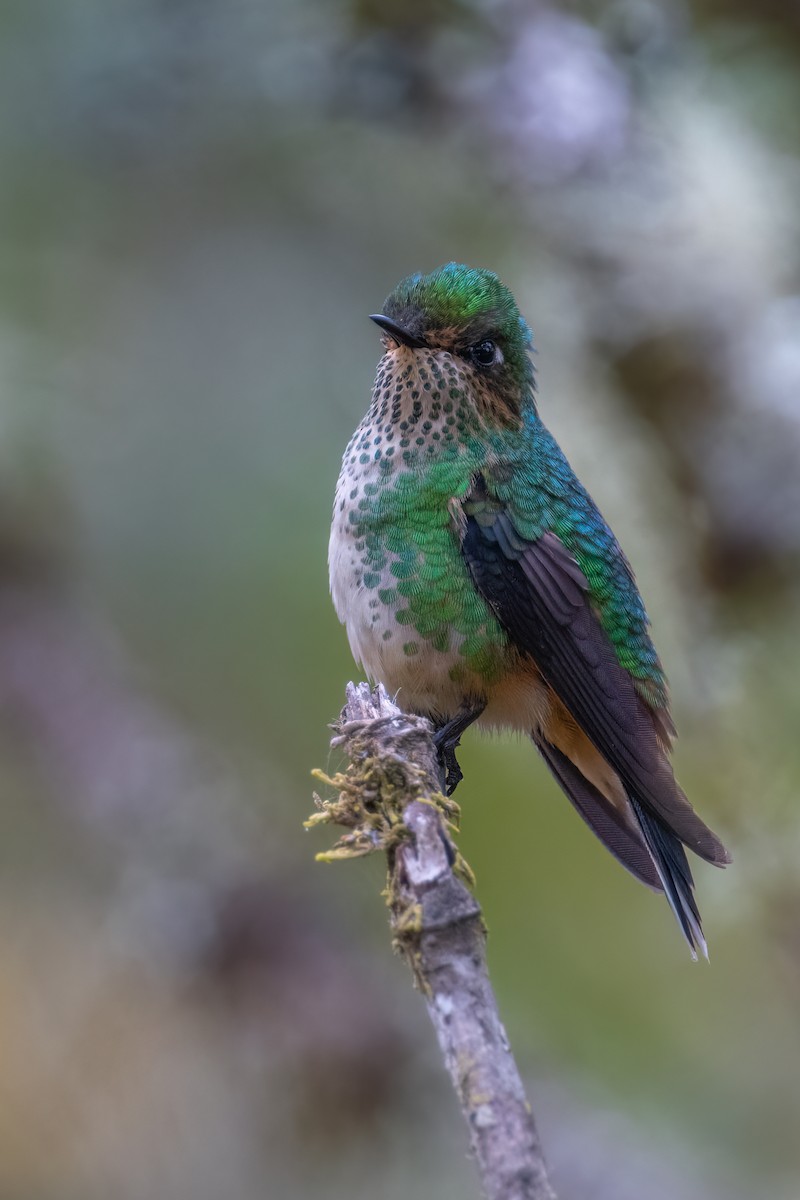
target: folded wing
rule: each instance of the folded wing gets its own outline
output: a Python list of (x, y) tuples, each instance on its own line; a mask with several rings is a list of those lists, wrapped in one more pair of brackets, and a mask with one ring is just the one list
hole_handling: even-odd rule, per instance
[(478, 478), (473, 494), (463, 503), (462, 552), (474, 581), (519, 651), (532, 659), (564, 707), (619, 778), (628, 801), (623, 810), (594, 786), (547, 736), (548, 730), (532, 731), (543, 756), (577, 809), (615, 856), (646, 884), (663, 888), (691, 946), (704, 945), (692, 892), (692, 878), (681, 842), (707, 861), (721, 866), (731, 860), (718, 838), (698, 817), (675, 780), (667, 752), (671, 723), (666, 708), (647, 703), (630, 672), (621, 665), (614, 644), (603, 626), (587, 576), (562, 540), (551, 530), (532, 540), (521, 536), (508, 509), (491, 496), (484, 478)]

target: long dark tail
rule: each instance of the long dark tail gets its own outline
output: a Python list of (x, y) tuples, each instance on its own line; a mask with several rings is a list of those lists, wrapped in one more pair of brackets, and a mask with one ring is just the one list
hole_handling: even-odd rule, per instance
[(639, 803), (635, 797), (629, 794), (629, 801), (656, 869), (667, 899), (689, 946), (692, 957), (696, 959), (698, 950), (708, 959), (707, 945), (702, 930), (700, 915), (693, 893), (694, 881), (684, 848), (679, 839), (665, 827), (659, 819), (646, 811)]
[(708, 958), (699, 912), (693, 894), (693, 879), (682, 842), (657, 817), (649, 812), (628, 792), (628, 797), (634, 821), (629, 821), (582, 773), (558, 748), (539, 736), (534, 741), (552, 773), (578, 813), (615, 858), (638, 879), (654, 890), (665, 894), (694, 958), (698, 951)]
[(614, 806), (559, 749), (542, 738), (533, 738), (547, 765), (580, 816), (616, 859), (638, 879), (654, 890), (660, 892), (664, 890), (660, 875), (650, 853), (637, 828), (627, 822)]

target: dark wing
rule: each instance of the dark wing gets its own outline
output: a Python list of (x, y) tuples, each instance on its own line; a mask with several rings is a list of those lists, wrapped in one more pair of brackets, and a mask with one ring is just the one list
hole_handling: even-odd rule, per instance
[(484, 480), (477, 480), (475, 505), (465, 501), (462, 527), (462, 553), (476, 585), (519, 650), (534, 659), (539, 671), (586, 735), (618, 775), (628, 797), (636, 824), (630, 829), (624, 821), (610, 824), (613, 808), (568, 760), (539, 736), (539, 748), (579, 812), (617, 857), (643, 881), (654, 884), (642, 857), (644, 846), (636, 847), (638, 826), (662, 886), (690, 943), (703, 944), (696, 907), (691, 893), (692, 879), (681, 841), (707, 861), (721, 865), (731, 860), (723, 846), (694, 811), (675, 780), (664, 746), (665, 715), (647, 704), (619, 659), (591, 601), (590, 585), (580, 566), (557, 535), (551, 531), (534, 540), (521, 537), (505, 507), (495, 502), (486, 503)]

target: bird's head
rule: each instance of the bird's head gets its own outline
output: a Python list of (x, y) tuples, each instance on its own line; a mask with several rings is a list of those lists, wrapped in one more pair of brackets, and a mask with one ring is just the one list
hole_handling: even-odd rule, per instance
[(371, 316), (383, 331), (385, 348), (389, 354), (411, 354), (427, 360), (449, 358), (467, 395), (482, 397), (499, 416), (516, 419), (533, 392), (534, 376), (531, 360), (532, 340), (530, 329), (521, 315), (511, 292), (494, 273), (451, 262), (426, 275), (416, 274), (401, 281), (384, 302), (382, 313)]

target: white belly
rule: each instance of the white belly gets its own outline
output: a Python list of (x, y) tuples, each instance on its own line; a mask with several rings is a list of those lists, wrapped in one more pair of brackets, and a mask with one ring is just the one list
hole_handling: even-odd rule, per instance
[[(487, 707), (478, 723), (483, 727), (512, 728), (527, 733), (546, 724), (549, 711), (548, 694), (537, 675), (527, 663), (514, 663), (502, 680), (489, 688), (481, 677), (464, 671), (464, 661), (458, 652), (461, 639), (455, 632), (446, 651), (437, 650), (413, 631), (395, 620), (393, 607), (381, 602), (380, 591), (393, 588), (397, 581), (390, 571), (390, 562), (382, 569), (377, 587), (364, 586), (364, 565), (345, 509), (340, 510), (340, 501), (353, 487), (352, 479), (339, 479), (329, 545), (330, 592), (339, 618), (345, 626), (353, 655), (372, 680), (382, 682), (405, 710), (443, 717), (452, 716), (475, 699), (485, 700)], [(452, 678), (453, 668), (459, 668), (458, 680)], [(416, 646), (416, 653), (409, 654), (409, 646)]]
[[(464, 683), (455, 684), (449, 675), (453, 668), (464, 663), (458, 654), (459, 638), (454, 636), (447, 651), (438, 651), (418, 636), (414, 630), (397, 622), (393, 606), (382, 603), (380, 594), (395, 588), (397, 580), (390, 571), (390, 561), (379, 573), (379, 584), (368, 589), (364, 584), (364, 567), (346, 512), (340, 512), (337, 501), (329, 543), (329, 568), (331, 593), (337, 614), (345, 626), (353, 656), (373, 681), (381, 681), (391, 694), (399, 693), (398, 702), (405, 708), (423, 712), (457, 711), (463, 699)], [(478, 678), (471, 682), (476, 690), (481, 686)]]
[(336, 612), (345, 626), (353, 655), (372, 680), (382, 682), (391, 694), (398, 694), (398, 703), (407, 709), (425, 713), (458, 712), (466, 690), (479, 694), (483, 685), (476, 676), (453, 682), (451, 671), (458, 666), (463, 673), (464, 662), (458, 652), (461, 638), (454, 634), (446, 651), (437, 650), (418, 635), (414, 629), (399, 623), (395, 616), (396, 604), (383, 602), (380, 596), (390, 593), (397, 586), (397, 579), (391, 572), (392, 557), (388, 555), (386, 563), (379, 571), (372, 571), (371, 587), (366, 587), (364, 581), (365, 565), (346, 509), (340, 509), (341, 498), (349, 495), (354, 486), (353, 479), (342, 476), (338, 483), (329, 546), (330, 588)]

